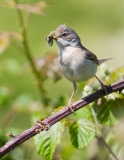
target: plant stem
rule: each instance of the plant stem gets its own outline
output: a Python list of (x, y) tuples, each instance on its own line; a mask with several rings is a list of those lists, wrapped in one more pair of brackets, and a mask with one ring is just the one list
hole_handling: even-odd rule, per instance
[[(44, 130), (43, 127), (46, 128), (46, 126), (49, 131), (50, 127), (62, 119), (75, 112), (71, 111), (73, 110), (68, 109), (68, 106), (56, 112), (50, 116), (46, 118), (42, 121), (41, 120), (41, 125), (37, 125), (34, 126), (25, 131), (18, 135), (16, 135), (13, 139), (8, 141), (5, 145), (0, 148), (0, 158), (4, 156), (6, 154), (11, 151), (19, 145), (23, 143), (24, 142), (37, 134), (38, 134)], [(74, 111), (79, 110), (81, 108), (82, 108), (98, 99), (104, 97), (102, 96), (106, 96), (106, 93), (101, 89), (89, 95), (74, 103), (73, 102), (73, 107)], [(113, 92), (120, 91), (123, 89), (124, 89), (124, 78), (123, 80), (116, 82), (108, 86), (107, 87), (107, 93), (109, 94)], [(110, 148), (103, 139), (98, 136), (97, 138), (101, 140), (109, 151), (113, 156), (116, 160), (119, 160), (113, 152), (112, 153)], [(40, 120), (39, 123), (40, 124)]]
[[(102, 132), (100, 136), (98, 135), (96, 135), (96, 138), (103, 143), (106, 148), (107, 148), (109, 152), (115, 159), (115, 160), (119, 160), (115, 154), (106, 142), (103, 136), (102, 137)], [(100, 125), (99, 125), (97, 117), (93, 107), (91, 106), (90, 105), (90, 109), (95, 122), (95, 123), (100, 130), (100, 126), (99, 128)]]
[[(22, 44), (24, 48), (23, 50), (25, 51), (24, 53), (27, 58), (29, 62), (31, 67), (32, 67), (32, 70), (38, 82), (38, 87), (41, 97), (42, 102), (47, 105), (48, 103), (48, 98), (46, 96), (46, 92), (42, 84), (41, 77), (39, 72), (36, 67), (34, 62), (33, 59), (30, 49), (28, 45), (27, 34), (27, 26), (28, 22), (26, 23), (25, 21), (26, 25), (25, 25), (23, 21), (23, 17), (21, 12), (20, 9), (18, 9), (16, 8), (18, 18), (20, 26), (22, 30), (21, 33), (23, 37), (23, 41)], [(15, 3), (18, 4), (18, 0), (15, 0)]]
[(93, 107), (91, 106), (90, 105), (90, 109), (93, 117), (96, 125), (99, 126), (99, 125), (96, 114)]
[(97, 139), (103, 143), (108, 150), (111, 155), (116, 159), (114, 160), (120, 160), (118, 158), (109, 146), (104, 139), (103, 136), (96, 136)]

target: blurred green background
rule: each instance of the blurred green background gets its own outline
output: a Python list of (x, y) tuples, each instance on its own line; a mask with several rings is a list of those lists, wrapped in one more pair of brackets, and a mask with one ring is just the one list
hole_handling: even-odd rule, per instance
[[(60, 0), (47, 0), (48, 6), (44, 10), (44, 15), (31, 14), (29, 26), (28, 31), (28, 41), (32, 55), (35, 58), (43, 57), (49, 52), (57, 54), (57, 48), (55, 44), (51, 47), (48, 46), (44, 38), (52, 31), (56, 29), (59, 25), (64, 23), (71, 28), (73, 28), (79, 35), (84, 46), (97, 55), (98, 59), (113, 58), (111, 61), (107, 62), (109, 68), (114, 69), (124, 64), (124, 0), (100, 0), (78, 0), (74, 1), (70, 0), (66, 1)], [(23, 101), (27, 104), (30, 99), (36, 102), (40, 102), (40, 96), (36, 84), (36, 80), (33, 74), (30, 69), (24, 68), (22, 73), (21, 71), (24, 65), (27, 61), (26, 57), (22, 54), (17, 51), (11, 43), (0, 55), (0, 77), (1, 95), (8, 94), (9, 103), (3, 107), (0, 108), (1, 125), (3, 130), (8, 127), (22, 127), (21, 130), (26, 129), (31, 126), (29, 113), (21, 113), (14, 116), (15, 113), (10, 114), (11, 110), (10, 108), (13, 104), (12, 98), (16, 98), (15, 99), (27, 97), (27, 99)], [(47, 94), (50, 99), (59, 97), (62, 95), (69, 97), (72, 91), (72, 84), (64, 78), (63, 78), (56, 83), (54, 83), (52, 78), (48, 78), (44, 83)], [(19, 31), (19, 27), (17, 18), (15, 10), (9, 7), (0, 6), (0, 31)], [(30, 3), (34, 4), (40, 1), (34, 0), (20, 0), (20, 3)], [(77, 100), (81, 98), (81, 94), (78, 90), (74, 100)], [(2, 123), (6, 124), (10, 120), (9, 124), (5, 127)], [(9, 115), (9, 120), (4, 116)], [(4, 2), (4, 0), (0, 0), (0, 3)], [(1, 87), (5, 87), (4, 89)]]
[[(64, 23), (68, 26), (72, 28), (80, 35), (83, 45), (97, 55), (99, 59), (106, 58), (113, 58), (113, 60), (107, 62), (109, 67), (113, 69), (122, 65), (123, 65), (124, 45), (124, 13), (123, 15), (124, 1), (122, 0), (117, 1), (115, 0), (106, 1), (108, 0), (100, 1), (96, 0), (90, 1), (83, 1), (79, 0), (75, 1), (67, 0), (69, 1), (56, 1), (58, 0), (51, 1), (49, 0), (48, 3), (50, 4), (48, 8), (45, 9), (45, 14), (44, 16), (33, 14), (32, 13), (29, 26), (28, 37), (29, 43), (32, 53), (35, 58), (45, 55), (49, 51), (55, 51), (57, 54), (57, 48), (55, 44), (50, 48), (44, 39), (51, 31), (56, 29), (59, 25)], [(22, 75), (14, 73), (4, 71), (4, 67), (2, 64), (1, 68), (0, 81), (1, 84), (8, 85), (10, 84), (14, 89), (17, 94), (23, 93), (27, 93), (37, 99), (38, 97), (37, 89), (32, 85), (34, 80), (30, 72), (25, 71)], [(18, 26), (16, 17), (15, 10), (5, 7), (0, 7), (0, 30), (7, 31), (15, 30), (18, 31)], [(21, 66), (27, 61), (23, 55), (18, 54), (14, 47), (10, 45), (0, 57), (0, 62), (7, 60), (13, 60), (15, 61)], [(55, 92), (59, 87), (64, 85), (69, 86), (66, 92), (71, 93), (72, 87), (70, 83), (64, 79), (55, 84), (53, 84), (51, 80), (47, 80), (50, 87), (47, 86), (47, 90), (50, 94), (52, 92), (51, 96), (57, 96), (57, 94), (65, 93), (65, 88), (61, 87), (57, 93), (53, 93), (53, 88)], [(19, 2), (30, 2), (35, 3), (39, 1), (21, 1)]]

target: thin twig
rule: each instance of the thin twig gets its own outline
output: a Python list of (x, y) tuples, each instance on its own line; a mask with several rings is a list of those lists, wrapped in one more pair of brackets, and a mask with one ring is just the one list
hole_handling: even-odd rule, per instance
[[(119, 160), (116, 155), (112, 150), (108, 144), (106, 142), (102, 134), (102, 131), (100, 134), (102, 135), (96, 135), (96, 138), (103, 143), (106, 148), (107, 148), (109, 152), (115, 159), (115, 160)], [(98, 120), (95, 112), (92, 106), (90, 106), (91, 112), (93, 116), (95, 122), (98, 128), (100, 129)]]
[(28, 28), (30, 16), (30, 12), (26, 11), (26, 13), (24, 19), (24, 24), (26, 31)]
[[(32, 67), (32, 70), (38, 82), (38, 88), (41, 95), (41, 99), (44, 105), (45, 103), (47, 106), (48, 102), (48, 98), (46, 96), (46, 92), (42, 84), (42, 82), (40, 74), (36, 67), (34, 62), (33, 59), (30, 49), (28, 45), (27, 34), (28, 23), (29, 17), (27, 17), (26, 22), (23, 21), (23, 17), (21, 12), (20, 9), (16, 8), (16, 10), (19, 22), (21, 29), (21, 33), (23, 37), (23, 41), (22, 42), (24, 49), (25, 52), (24, 53), (26, 56), (29, 62), (31, 67)], [(16, 5), (17, 4), (19, 3), (18, 0), (15, 0)], [(21, 49), (22, 52), (22, 48), (20, 48), (19, 48), (19, 52), (20, 50)], [(20, 46), (16, 46), (16, 48), (18, 47)]]
[[(0, 158), (4, 156), (6, 154), (11, 151), (16, 147), (21, 144), (25, 141), (29, 139), (35, 135), (39, 133), (39, 131), (43, 131), (43, 128), (39, 126), (41, 125), (38, 125), (34, 126), (20, 134), (16, 136), (11, 140), (7, 142), (4, 146), (0, 148)], [(91, 103), (96, 100), (103, 97), (104, 96), (106, 96), (106, 93), (101, 89), (85, 97), (78, 101), (73, 104), (73, 110), (76, 111)], [(74, 112), (67, 107), (66, 107), (61, 110), (55, 113), (47, 118), (43, 120), (41, 124), (48, 126), (48, 129), (53, 125), (62, 119), (73, 113)], [(124, 79), (120, 81), (119, 81), (108, 86), (107, 87), (107, 93), (109, 94), (113, 92), (119, 91), (123, 91), (121, 90), (124, 89)]]
[(118, 158), (111, 149), (104, 139), (103, 136), (96, 136), (97, 139), (103, 143), (108, 150), (111, 155), (116, 159), (114, 160), (120, 160)]
[(91, 106), (90, 105), (90, 109), (94, 120), (96, 125), (99, 127), (99, 125), (97, 117), (93, 107)]
[(12, 44), (17, 50), (18, 51), (22, 54), (26, 54), (24, 53), (26, 52), (23, 47), (22, 49), (22, 45), (21, 47), (16, 40), (12, 39), (11, 42)]

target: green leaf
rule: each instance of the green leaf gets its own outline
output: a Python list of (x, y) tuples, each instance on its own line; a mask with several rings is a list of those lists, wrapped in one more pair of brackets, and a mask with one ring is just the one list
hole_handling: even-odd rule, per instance
[(39, 154), (46, 158), (47, 160), (51, 160), (53, 156), (53, 154), (57, 145), (60, 141), (64, 128), (64, 124), (60, 122), (57, 123), (51, 127), (49, 131), (44, 131), (34, 137), (36, 148)]
[(90, 105), (93, 105), (91, 104), (90, 104), (85, 107), (77, 111), (76, 112), (76, 117), (79, 119), (84, 118), (82, 119), (87, 119), (92, 122), (94, 122), (93, 116), (90, 109)]
[(81, 119), (76, 122), (73, 122), (69, 127), (70, 138), (73, 145), (77, 148), (82, 148), (88, 145), (92, 140), (95, 136), (97, 129), (95, 125), (89, 121), (88, 121), (84, 119)]
[(109, 94), (106, 100), (106, 98), (102, 98), (100, 103), (99, 106), (96, 102), (94, 105), (95, 110), (97, 115), (97, 120), (98, 118), (99, 123), (105, 126), (111, 126), (115, 125), (118, 121), (119, 119), (124, 118), (124, 108), (123, 110), (124, 102), (124, 98), (120, 95), (116, 93), (112, 93), (110, 96)]

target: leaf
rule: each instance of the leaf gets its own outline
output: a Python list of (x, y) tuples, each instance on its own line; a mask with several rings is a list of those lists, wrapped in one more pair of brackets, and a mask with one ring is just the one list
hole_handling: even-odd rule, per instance
[(39, 1), (39, 2), (34, 4), (26, 3), (20, 3), (16, 4), (15, 1), (11, 0), (6, 0), (5, 2), (1, 3), (0, 4), (0, 5), (4, 6), (8, 6), (12, 8), (23, 10), (26, 12), (29, 12), (37, 14), (42, 14), (43, 16), (44, 12), (43, 9), (48, 6), (48, 3), (44, 1)]
[(2, 2), (1, 1), (0, 5), (5, 6), (7, 6), (14, 7), (15, 3), (14, 0), (6, 0)]
[(9, 32), (1, 32), (0, 35), (0, 54), (8, 47), (10, 43), (12, 38), (15, 38), (21, 41), (22, 40), (22, 36), (18, 33), (13, 31)]
[(119, 119), (124, 118), (124, 110), (123, 108), (124, 104), (124, 100), (123, 96), (116, 93), (113, 93), (109, 95), (108, 96), (107, 100), (106, 98), (102, 98), (100, 104), (94, 103), (94, 107), (97, 115), (97, 120), (98, 118), (99, 123), (105, 126), (111, 126), (117, 123)]
[(46, 3), (48, 2), (42, 1), (39, 2), (32, 5), (28, 3), (20, 3), (15, 5), (15, 8), (25, 10), (27, 12), (31, 12), (37, 14), (42, 14), (43, 16), (44, 13), (43, 8), (47, 7), (48, 4)]
[(90, 104), (85, 107), (77, 111), (76, 112), (76, 118), (77, 116), (80, 120), (80, 118), (87, 119), (92, 122), (94, 122), (94, 119), (90, 108), (91, 107), (89, 106), (93, 104)]
[(25, 11), (26, 12), (31, 12), (37, 14), (42, 14), (43, 16), (44, 12), (43, 9), (48, 6), (48, 3), (44, 1), (39, 1), (39, 2), (34, 4), (26, 3), (20, 3), (16, 4), (15, 1), (11, 0), (6, 0), (5, 2), (1, 3), (0, 4), (0, 5), (4, 6), (8, 6), (16, 9), (20, 9)]
[(52, 160), (53, 154), (58, 143), (60, 143), (60, 139), (61, 139), (64, 128), (64, 127), (63, 123), (59, 122), (57, 123), (51, 127), (49, 131), (44, 131), (34, 137), (36, 148), (39, 154), (46, 158), (46, 159), (51, 160)]
[(70, 138), (73, 145), (77, 148), (83, 148), (87, 146), (93, 139), (95, 136), (97, 130), (95, 129), (97, 129), (95, 125), (89, 121), (84, 119), (81, 119), (76, 122), (73, 122), (69, 127)]

